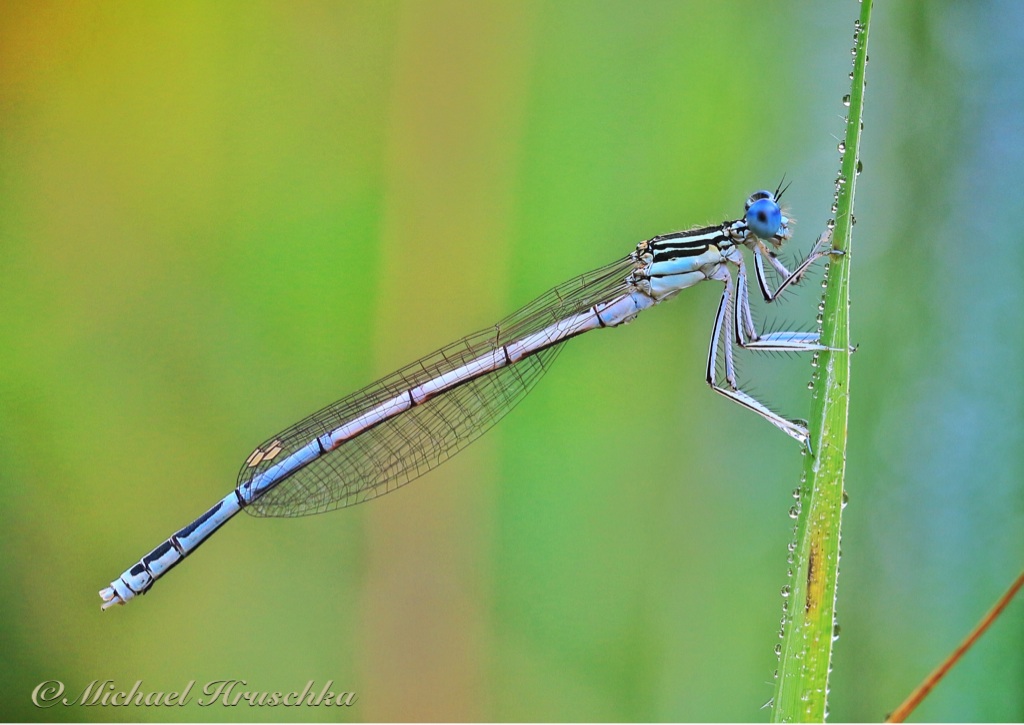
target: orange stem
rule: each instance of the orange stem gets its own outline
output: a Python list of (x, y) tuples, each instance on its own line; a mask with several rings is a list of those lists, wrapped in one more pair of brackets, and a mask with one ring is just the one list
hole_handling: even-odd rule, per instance
[(911, 693), (903, 703), (886, 718), (885, 722), (902, 723), (934, 687), (959, 660), (968, 649), (974, 644), (1001, 613), (1024, 584), (1024, 571), (1016, 580), (978, 624), (975, 628), (953, 652)]

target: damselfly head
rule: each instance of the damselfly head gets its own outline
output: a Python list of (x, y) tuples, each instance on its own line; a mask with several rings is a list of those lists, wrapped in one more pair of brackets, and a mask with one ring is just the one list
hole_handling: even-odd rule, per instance
[(783, 213), (777, 201), (776, 195), (766, 189), (756, 192), (749, 197), (745, 204), (745, 219), (749, 231), (762, 240), (777, 245), (788, 239), (791, 233), (788, 227), (789, 220)]

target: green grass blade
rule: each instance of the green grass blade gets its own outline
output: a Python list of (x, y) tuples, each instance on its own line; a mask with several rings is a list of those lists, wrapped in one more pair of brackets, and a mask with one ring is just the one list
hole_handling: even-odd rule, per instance
[(822, 722), (827, 714), (828, 677), (831, 665), (837, 585), (849, 401), (849, 301), (850, 245), (855, 191), (859, 162), (871, 0), (863, 0), (855, 34), (855, 51), (851, 93), (843, 102), (849, 105), (844, 154), (837, 186), (837, 200), (833, 247), (847, 254), (830, 260), (821, 326), (821, 341), (834, 351), (820, 353), (813, 378), (814, 388), (810, 420), (810, 433), (814, 454), (806, 457), (802, 479), (796, 543), (791, 566), (793, 576), (786, 590), (785, 626), (772, 715), (773, 722)]

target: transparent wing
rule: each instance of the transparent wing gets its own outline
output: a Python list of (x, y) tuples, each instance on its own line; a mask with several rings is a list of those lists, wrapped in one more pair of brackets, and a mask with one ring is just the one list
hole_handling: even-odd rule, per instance
[[(444, 462), (492, 427), (529, 392), (561, 351), (560, 343), (484, 376), (475, 378), (370, 429), (300, 469), (243, 510), (255, 516), (289, 517), (316, 514), (352, 505), (391, 492)], [(554, 288), (494, 326), (476, 333), (425, 357), (310, 416), (261, 445), (256, 451), (275, 451), (273, 458), (289, 455), (313, 440), (376, 406), (502, 346), (540, 331), (557, 321), (618, 297), (630, 288), (626, 278), (633, 268), (633, 260), (627, 257)], [(255, 461), (251, 456), (238, 475), (239, 488), (272, 464), (270, 460)]]

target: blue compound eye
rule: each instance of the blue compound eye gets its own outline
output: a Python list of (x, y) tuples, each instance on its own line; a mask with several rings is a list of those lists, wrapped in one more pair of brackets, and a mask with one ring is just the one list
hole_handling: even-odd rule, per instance
[(745, 211), (750, 209), (751, 205), (757, 201), (763, 199), (775, 200), (775, 196), (769, 191), (765, 190), (761, 190), (753, 193), (746, 201), (744, 207)]
[(749, 229), (759, 238), (767, 240), (775, 236), (780, 230), (782, 223), (782, 214), (780, 208), (771, 195), (766, 198), (760, 198), (752, 201), (746, 211), (745, 218)]

